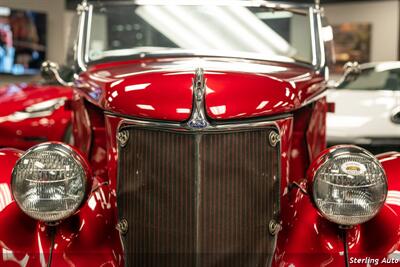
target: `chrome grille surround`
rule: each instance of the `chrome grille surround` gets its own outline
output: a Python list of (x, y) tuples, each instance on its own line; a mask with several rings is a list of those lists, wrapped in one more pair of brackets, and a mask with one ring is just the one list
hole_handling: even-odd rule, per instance
[[(119, 218), (129, 221), (129, 230), (122, 238), (125, 248), (126, 266), (264, 266), (270, 262), (277, 237), (269, 234), (268, 225), (271, 220), (279, 221), (280, 161), (280, 142), (274, 147), (269, 144), (269, 136), (271, 132), (280, 132), (275, 122), (255, 122), (243, 124), (218, 125), (199, 130), (194, 130), (179, 124), (129, 120), (122, 120), (117, 133), (128, 130), (130, 138), (124, 147), (118, 147), (118, 204)], [(253, 193), (248, 195), (239, 187), (244, 180), (245, 175), (237, 174), (233, 178), (233, 182), (227, 179), (229, 175), (221, 175), (223, 169), (229, 172), (235, 169), (229, 164), (215, 168), (215, 174), (209, 168), (218, 157), (214, 156), (223, 151), (227, 152), (230, 146), (225, 146), (223, 150), (213, 149), (214, 144), (222, 143), (235, 135), (259, 135), (259, 146), (248, 147), (248, 153), (257, 149), (261, 154), (263, 147), (276, 162), (269, 164), (265, 170), (272, 169), (268, 175), (264, 173), (261, 180), (255, 181), (252, 185)], [(156, 165), (170, 152), (170, 156), (175, 156), (175, 160), (186, 161), (186, 174), (178, 179), (167, 175), (151, 174), (146, 177), (135, 176), (130, 167), (137, 171), (142, 170), (162, 171), (169, 168), (169, 174), (182, 172), (173, 163)], [(126, 149), (134, 149), (138, 157), (151, 157), (156, 146), (162, 150), (161, 142), (148, 146), (139, 147), (141, 143), (146, 143), (146, 137), (156, 141), (155, 135), (163, 136), (171, 141), (162, 144), (170, 146), (161, 152), (165, 155), (153, 160), (149, 167), (143, 160), (137, 167), (131, 153)], [(259, 226), (255, 227), (251, 231), (239, 223), (241, 216), (253, 222), (257, 221)], [(253, 201), (255, 205), (264, 205), (260, 208), (236, 209), (245, 200)], [(245, 217), (244, 210), (268, 213), (261, 224), (257, 214)], [(253, 194), (263, 180), (268, 193)], [(235, 148), (246, 148), (250, 139), (242, 138), (242, 144)], [(173, 196), (184, 198), (186, 202), (174, 202)], [(247, 161), (242, 159), (234, 161), (237, 166)], [(173, 213), (182, 209), (187, 211), (185, 215)], [(236, 235), (236, 241), (228, 240), (232, 235)], [(186, 153), (190, 157), (179, 155), (179, 151)], [(265, 202), (254, 200), (260, 198), (265, 197)], [(157, 182), (163, 179), (166, 187)], [(169, 203), (162, 209), (163, 201)], [(136, 149), (132, 148), (136, 143), (140, 143)], [(230, 193), (236, 196), (229, 200)], [(164, 223), (155, 226), (155, 221)], [(232, 215), (224, 216), (224, 212)], [(147, 156), (144, 151), (150, 152)], [(207, 162), (208, 157), (211, 161)]]

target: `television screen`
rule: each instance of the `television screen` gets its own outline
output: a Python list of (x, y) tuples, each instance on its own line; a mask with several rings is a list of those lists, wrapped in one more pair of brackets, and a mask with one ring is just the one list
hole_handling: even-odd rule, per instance
[(31, 11), (11, 9), (7, 7), (0, 7), (0, 73), (4, 73), (16, 75), (31, 75), (36, 74), (39, 72), (41, 64), (46, 57), (46, 14)]

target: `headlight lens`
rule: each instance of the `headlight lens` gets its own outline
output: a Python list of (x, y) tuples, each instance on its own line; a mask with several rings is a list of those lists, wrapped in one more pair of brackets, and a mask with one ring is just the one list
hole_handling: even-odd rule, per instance
[(48, 222), (58, 221), (72, 215), (78, 208), (85, 197), (87, 173), (87, 168), (82, 158), (73, 150), (69, 147), (65, 145), (57, 143), (46, 143), (34, 147), (26, 152), (19, 160), (14, 167), (12, 175), (12, 189), (13, 195), (20, 208), (28, 215), (37, 220)]
[(313, 194), (316, 205), (322, 215), (332, 222), (342, 225), (354, 225), (363, 223), (371, 219), (378, 213), (386, 198), (387, 192), (387, 181), (386, 176), (382, 167), (378, 160), (365, 150), (355, 146), (337, 146), (316, 160), (319, 164), (315, 171), (313, 186)]

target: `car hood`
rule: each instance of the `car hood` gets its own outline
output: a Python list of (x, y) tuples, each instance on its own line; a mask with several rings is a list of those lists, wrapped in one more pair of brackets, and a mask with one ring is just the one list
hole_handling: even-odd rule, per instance
[(382, 137), (387, 136), (398, 136), (400, 126), (391, 122), (391, 116), (394, 109), (400, 105), (400, 92), (385, 90), (349, 90), (341, 89), (339, 90), (328, 90), (328, 101), (335, 103), (335, 113), (328, 114), (327, 123), (327, 132), (329, 137), (344, 138)]
[(212, 120), (224, 120), (241, 119), (265, 116), (270, 116), (288, 112), (299, 107), (307, 100), (324, 90), (320, 82), (324, 79), (314, 73), (313, 68), (293, 63), (283, 63), (222, 58), (169, 58), (167, 59), (153, 59), (135, 60), (124, 62), (103, 64), (92, 67), (86, 72), (82, 74), (80, 82), (91, 85), (89, 88), (84, 89), (91, 101), (110, 112), (127, 116), (149, 119), (176, 121), (180, 122), (188, 120), (192, 111), (193, 97), (192, 84), (196, 68), (203, 68), (206, 82), (205, 106), (208, 117)]
[(65, 97), (66, 98), (72, 98), (72, 90), (64, 87), (51, 85), (31, 84), (22, 83), (20, 84), (11, 84), (4, 86), (0, 87), (0, 117), (7, 116), (17, 111), (21, 111), (30, 106), (44, 101), (52, 99)]

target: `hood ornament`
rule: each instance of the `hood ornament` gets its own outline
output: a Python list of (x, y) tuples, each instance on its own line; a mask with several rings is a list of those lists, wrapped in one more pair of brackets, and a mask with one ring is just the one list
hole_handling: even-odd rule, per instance
[(190, 128), (195, 129), (204, 129), (210, 125), (206, 117), (205, 107), (205, 103), (206, 83), (204, 75), (204, 70), (201, 68), (197, 68), (195, 72), (195, 77), (193, 80), (193, 108), (191, 116), (187, 124)]

